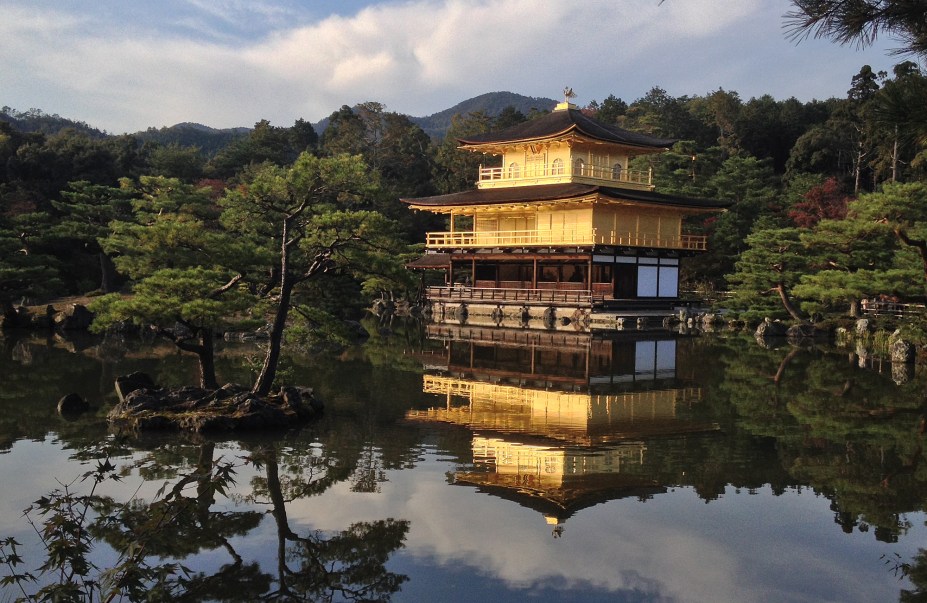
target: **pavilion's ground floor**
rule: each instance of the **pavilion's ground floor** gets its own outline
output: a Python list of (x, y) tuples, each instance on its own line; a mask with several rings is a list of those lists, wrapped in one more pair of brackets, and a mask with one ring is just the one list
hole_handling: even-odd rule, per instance
[(674, 315), (682, 304), (679, 293), (680, 255), (674, 250), (598, 249), (549, 252), (469, 252), (431, 254), (412, 267), (441, 268), (444, 272), (444, 283), (426, 287), (425, 298), (433, 319), (439, 322), (503, 324), (510, 326), (532, 326), (532, 320), (547, 328), (628, 328)]

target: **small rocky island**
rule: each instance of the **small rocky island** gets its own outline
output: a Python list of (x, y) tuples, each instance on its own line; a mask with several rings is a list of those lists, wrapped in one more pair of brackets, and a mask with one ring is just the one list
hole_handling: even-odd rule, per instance
[(319, 415), (324, 405), (315, 397), (311, 388), (299, 387), (284, 387), (278, 393), (267, 396), (258, 396), (245, 387), (237, 384), (227, 384), (214, 391), (192, 386), (173, 389), (159, 387), (146, 373), (134, 373), (116, 378), (116, 391), (120, 401), (108, 414), (109, 424), (119, 430), (135, 431), (176, 429), (198, 432), (234, 431), (291, 428)]

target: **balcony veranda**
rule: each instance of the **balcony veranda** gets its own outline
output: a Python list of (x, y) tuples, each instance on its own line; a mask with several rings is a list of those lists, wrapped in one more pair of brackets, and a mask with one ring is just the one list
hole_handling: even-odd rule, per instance
[(531, 184), (551, 184), (565, 182), (579, 182), (645, 190), (653, 190), (653, 170), (634, 170), (585, 164), (575, 165), (566, 163), (550, 165), (548, 164), (513, 167), (479, 167), (478, 186), (481, 188), (503, 186), (519, 186)]
[(603, 303), (606, 296), (604, 292), (612, 289), (610, 285), (596, 283), (591, 291), (578, 283), (538, 283), (536, 288), (528, 288), (531, 284), (512, 282), (505, 286), (496, 287), (486, 282), (477, 281), (476, 287), (457, 285), (428, 287), (426, 293), (429, 300), (446, 302), (450, 303), (463, 301), (471, 303), (502, 303), (506, 305), (518, 304), (529, 305), (545, 305), (556, 304), (565, 306), (588, 307)]
[(426, 234), (426, 247), (430, 249), (495, 248), (530, 247), (563, 247), (605, 245), (611, 246), (667, 249), (691, 251), (705, 251), (707, 247), (707, 237), (703, 235), (677, 235), (629, 232), (606, 231), (586, 228), (582, 229), (487, 231), (432, 232)]

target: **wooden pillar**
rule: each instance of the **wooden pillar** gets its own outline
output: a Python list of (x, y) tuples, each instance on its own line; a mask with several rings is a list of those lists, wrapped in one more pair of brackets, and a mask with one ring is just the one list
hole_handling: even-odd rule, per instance
[(472, 264), (471, 265), (471, 286), (475, 286), (476, 284), (475, 271), (476, 260), (475, 262), (475, 255), (471, 260)]
[(611, 296), (613, 299), (617, 298), (615, 291), (617, 280), (617, 250), (613, 251), (611, 278)]
[(593, 270), (593, 256), (590, 252), (588, 263), (586, 283), (587, 288), (591, 293), (593, 288), (592, 286)]
[(538, 269), (538, 261), (536, 257), (533, 260), (533, 267), (531, 289), (537, 289), (538, 273), (537, 275)]

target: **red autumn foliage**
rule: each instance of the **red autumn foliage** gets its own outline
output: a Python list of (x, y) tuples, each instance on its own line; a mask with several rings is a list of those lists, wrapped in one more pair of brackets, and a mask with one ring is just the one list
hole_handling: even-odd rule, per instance
[(803, 196), (804, 200), (795, 204), (787, 214), (797, 227), (812, 228), (820, 221), (824, 219), (842, 219), (846, 217), (848, 203), (852, 200), (851, 196), (844, 194), (836, 178), (829, 178), (821, 185), (812, 187)]
[(225, 180), (204, 178), (199, 180), (197, 183), (197, 187), (202, 188), (210, 188), (210, 197), (213, 199), (218, 199), (222, 194), (226, 188), (227, 185)]

